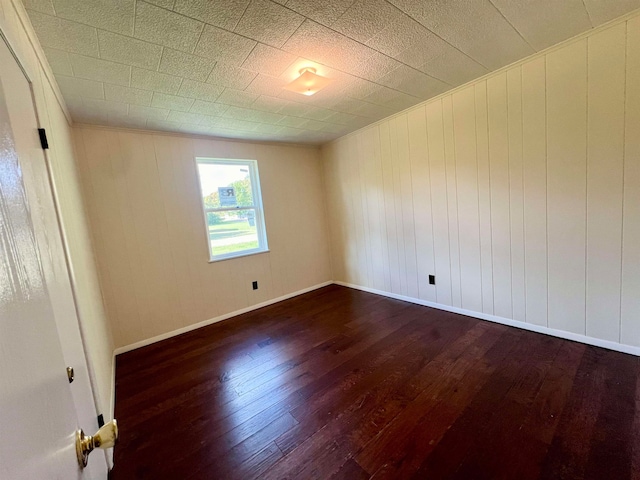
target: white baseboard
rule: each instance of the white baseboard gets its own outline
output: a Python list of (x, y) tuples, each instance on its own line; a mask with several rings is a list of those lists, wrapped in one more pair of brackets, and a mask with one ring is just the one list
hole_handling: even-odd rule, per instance
[(416, 304), (463, 315), (506, 325), (548, 335), (608, 349), (637, 356), (640, 356), (640, 347), (632, 346), (595, 338), (579, 334), (523, 322), (492, 315), (477, 312), (449, 306), (402, 295), (392, 293), (361, 286), (339, 281), (334, 281), (335, 284), (383, 296)]
[[(159, 335), (125, 346), (116, 348), (114, 352), (114, 356), (134, 350), (187, 332), (219, 322), (263, 307), (268, 306), (317, 289), (333, 284), (333, 281), (328, 281), (278, 297), (238, 310), (224, 314), (214, 318), (210, 319)], [(114, 379), (115, 377), (115, 367), (114, 369)], [(114, 387), (113, 393), (116, 391)]]

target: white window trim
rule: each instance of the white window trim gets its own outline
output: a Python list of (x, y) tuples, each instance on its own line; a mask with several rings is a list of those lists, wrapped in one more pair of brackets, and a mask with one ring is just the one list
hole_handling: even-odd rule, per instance
[[(209, 263), (269, 252), (266, 231), (266, 224), (263, 207), (261, 190), (257, 160), (200, 157), (196, 157), (195, 159), (198, 184), (199, 200), (201, 206), (204, 225), (204, 231), (209, 259)], [(237, 165), (248, 165), (253, 197), (253, 206), (246, 207), (234, 207), (206, 208), (204, 203), (200, 173), (198, 166), (200, 164)], [(259, 247), (221, 255), (213, 255), (209, 236), (207, 212), (215, 212), (234, 211), (237, 210), (255, 210), (256, 227)]]

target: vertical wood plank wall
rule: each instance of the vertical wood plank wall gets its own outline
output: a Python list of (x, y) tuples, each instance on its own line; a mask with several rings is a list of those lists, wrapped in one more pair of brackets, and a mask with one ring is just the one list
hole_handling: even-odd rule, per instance
[[(245, 308), (331, 280), (331, 275), (320, 154), (317, 148), (255, 144), (81, 126), (74, 129), (76, 145), (105, 303), (112, 326), (116, 348), (125, 346)], [(222, 158), (256, 159), (258, 163), (270, 252), (251, 256), (210, 263), (198, 187), (195, 160), (196, 156)], [(259, 289), (254, 291), (251, 284), (253, 280), (259, 281)], [(362, 221), (362, 205), (357, 217)]]
[[(640, 17), (634, 17), (571, 42), (350, 135), (323, 147), (333, 264), (335, 280), (462, 309), (631, 346), (640, 346)], [(436, 274), (436, 285), (428, 285), (428, 274)]]

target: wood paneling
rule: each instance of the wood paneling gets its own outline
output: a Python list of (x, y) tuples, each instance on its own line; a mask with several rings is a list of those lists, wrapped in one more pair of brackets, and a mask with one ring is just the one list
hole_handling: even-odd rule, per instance
[(586, 205), (587, 101), (587, 40), (581, 40), (547, 55), (547, 156), (548, 228), (548, 325), (553, 328), (585, 335)]
[(623, 176), (625, 89), (626, 24), (621, 24), (593, 36), (588, 39), (588, 151), (587, 166), (587, 282), (586, 329), (587, 335), (618, 342), (620, 335), (620, 304), (621, 300)]
[[(387, 229), (381, 241), (379, 229), (368, 229), (369, 243), (383, 249), (383, 255), (376, 254), (376, 270), (389, 271), (390, 282), (357, 283), (362, 286), (604, 340), (640, 346), (640, 248), (640, 141), (640, 17), (631, 18), (561, 46), (339, 140), (322, 149), (328, 184), (342, 182), (350, 197), (329, 200), (336, 279), (351, 284), (358, 274), (348, 259), (364, 241), (337, 204), (359, 201), (364, 209), (382, 210)], [(380, 151), (380, 179), (360, 174), (357, 192), (375, 188), (384, 204), (376, 204), (373, 194), (363, 198), (353, 197), (355, 169), (377, 168), (375, 153)], [(366, 148), (351, 149), (355, 138), (365, 138)], [(436, 287), (428, 285), (428, 274), (436, 274)], [(344, 169), (351, 172), (347, 178), (335, 176)], [(372, 265), (373, 257), (366, 253), (365, 265)], [(416, 276), (418, 293), (412, 293)]]
[(524, 207), (525, 283), (526, 319), (528, 323), (547, 326), (547, 187), (546, 126), (546, 107), (545, 58), (539, 58), (522, 65), (522, 96)]
[(435, 286), (428, 284), (428, 276), (435, 268), (434, 262), (432, 214), (428, 148), (426, 138), (427, 128), (425, 110), (421, 108), (410, 111), (407, 116), (409, 140), (409, 148), (413, 201), (413, 208), (415, 227), (415, 240), (417, 271), (416, 272), (420, 299), (436, 301)]
[(512, 307), (511, 230), (510, 225), (509, 178), (508, 119), (507, 94), (507, 81), (506, 74), (502, 73), (487, 80), (490, 175), (491, 189), (491, 236), (493, 256), (493, 263), (489, 268), (493, 270), (494, 315), (506, 318), (512, 318), (513, 311)]
[(401, 204), (401, 235), (405, 240), (404, 249), (405, 267), (406, 289), (407, 295), (415, 298), (419, 297), (418, 283), (416, 245), (415, 240), (415, 221), (413, 195), (412, 172), (410, 158), (410, 152), (408, 123), (407, 114), (399, 115), (395, 120), (398, 143), (398, 168), (400, 180)]
[(345, 479), (465, 479), (636, 478), (635, 447), (640, 440), (640, 429), (633, 428), (640, 415), (636, 399), (640, 370), (639, 358), (332, 285), (117, 357), (117, 414), (121, 432), (111, 479), (159, 478), (176, 479)]
[[(116, 347), (121, 347), (322, 283), (331, 279), (323, 190), (323, 174), (317, 149), (241, 143), (79, 126), (76, 130), (76, 141), (106, 307), (113, 327)], [(226, 261), (209, 263), (195, 164), (195, 156), (258, 159), (270, 252)], [(359, 188), (353, 195), (360, 203), (357, 220), (359, 247), (366, 244)], [(358, 184), (359, 167), (351, 165), (348, 181)], [(360, 262), (349, 269), (360, 271), (366, 267), (364, 252)], [(369, 281), (367, 274), (353, 277), (358, 281)], [(258, 280), (259, 289), (254, 291), (251, 287), (252, 280)], [(348, 190), (339, 190), (334, 196), (341, 197)], [(346, 188), (347, 183), (338, 183), (339, 189)]]
[(479, 213), (479, 191), (476, 134), (475, 101), (475, 92), (473, 87), (468, 87), (458, 92), (453, 95), (453, 110), (455, 134), (456, 175), (458, 198), (458, 213), (460, 261), (461, 303), (463, 308), (475, 311), (482, 311), (482, 300)]
[(492, 243), (491, 238), (492, 234), (491, 213), (491, 192), (489, 150), (487, 88), (486, 82), (474, 85), (475, 94), (476, 132), (477, 149), (476, 154), (478, 165), (478, 185), (479, 223), (481, 255), (480, 261), (481, 271), (482, 305), (482, 312), (493, 315), (494, 309), (493, 278), (493, 272), (491, 266), (493, 262)]
[(454, 307), (462, 307), (461, 275), (460, 266), (459, 227), (458, 218), (459, 214), (457, 192), (457, 170), (455, 150), (455, 141), (453, 119), (453, 108), (451, 96), (447, 96), (442, 99), (442, 117), (444, 133), (445, 171), (447, 195), (448, 232), (450, 255), (452, 304)]
[(624, 153), (623, 218), (622, 271), (621, 328), (621, 341), (630, 344), (640, 346), (640, 324), (638, 312), (640, 311), (640, 150), (640, 16), (627, 22), (626, 61), (626, 80)]
[(521, 68), (515, 67), (507, 72), (508, 147), (509, 155), (509, 189), (511, 252), (511, 280), (513, 320), (525, 321), (525, 311), (526, 307), (525, 294), (524, 221), (524, 210), (523, 157), (523, 129), (522, 106), (522, 79)]
[[(390, 124), (386, 122), (380, 126), (380, 137), (382, 161), (384, 204), (386, 230), (387, 236), (386, 241), (388, 250), (390, 286), (390, 292), (401, 294), (401, 287), (400, 280), (398, 235), (395, 210), (395, 197), (391, 148), (391, 139)], [(342, 221), (340, 218), (336, 221)]]
[(436, 302), (452, 306), (451, 272), (447, 204), (447, 189), (445, 168), (444, 135), (442, 116), (442, 102), (438, 100), (426, 105), (427, 129), (427, 137), (430, 172), (430, 186), (432, 194), (432, 216), (434, 243), (436, 286)]

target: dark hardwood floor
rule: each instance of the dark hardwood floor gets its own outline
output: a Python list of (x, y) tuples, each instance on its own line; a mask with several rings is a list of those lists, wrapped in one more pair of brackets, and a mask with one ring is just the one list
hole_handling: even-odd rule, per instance
[(116, 357), (117, 361), (116, 415), (121, 429), (111, 479), (283, 479), (287, 478), (392, 479), (640, 479), (640, 358), (335, 286), (331, 286)]

